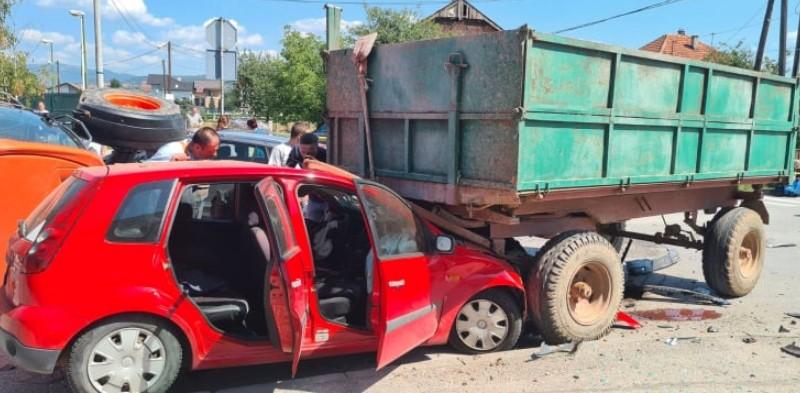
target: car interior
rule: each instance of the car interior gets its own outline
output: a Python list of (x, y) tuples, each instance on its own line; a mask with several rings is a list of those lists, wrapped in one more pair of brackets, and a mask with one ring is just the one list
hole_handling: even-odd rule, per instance
[(330, 321), (350, 326), (367, 328), (369, 310), (368, 294), (369, 296), (368, 282), (372, 276), (371, 272), (372, 264), (366, 259), (371, 258), (370, 244), (359, 200), (354, 193), (336, 188), (316, 185), (301, 185), (298, 190), (298, 197), (301, 202), (315, 267), (315, 281), (314, 286), (321, 315)]
[(272, 252), (268, 234), (269, 228), (263, 220), (256, 198), (254, 183), (212, 183), (189, 185), (183, 189), (170, 234), (168, 248), (175, 276), (182, 289), (198, 307), (212, 325), (227, 334), (244, 338), (275, 339), (277, 334), (266, 300), (265, 292), (266, 272), (271, 271), (276, 261)]

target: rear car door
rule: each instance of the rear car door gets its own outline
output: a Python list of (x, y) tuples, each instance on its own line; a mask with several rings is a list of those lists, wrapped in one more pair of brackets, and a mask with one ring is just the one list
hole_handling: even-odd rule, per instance
[(375, 183), (357, 180), (356, 184), (369, 224), (373, 242), (373, 253), (379, 280), (380, 315), (376, 332), (379, 338), (377, 365), (379, 369), (420, 345), (433, 336), (438, 324), (437, 314), (430, 298), (430, 278), (427, 258), (424, 253), (425, 242), (424, 236), (417, 220), (408, 204), (398, 196), (388, 189)]
[(279, 268), (287, 292), (286, 296), (292, 328), (292, 375), (295, 375), (302, 350), (302, 343), (308, 319), (308, 295), (306, 285), (303, 281), (304, 273), (300, 249), (294, 235), (288, 211), (285, 205), (282, 190), (272, 177), (267, 177), (257, 184), (257, 195), (263, 211), (267, 217), (270, 228), (274, 235), (276, 243)]

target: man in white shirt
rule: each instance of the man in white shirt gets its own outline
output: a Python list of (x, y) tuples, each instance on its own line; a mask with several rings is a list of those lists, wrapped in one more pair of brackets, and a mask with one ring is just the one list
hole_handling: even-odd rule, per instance
[(216, 155), (220, 144), (220, 140), (218, 134), (213, 128), (208, 127), (204, 127), (195, 132), (189, 144), (185, 147), (181, 141), (170, 142), (160, 147), (153, 156), (148, 159), (149, 162), (166, 161), (206, 160), (213, 159)]
[(268, 161), (268, 165), (281, 166), (286, 166), (286, 163), (293, 148), (299, 144), (300, 137), (304, 134), (310, 132), (310, 127), (308, 123), (304, 122), (297, 122), (292, 127), (290, 133), (290, 138), (287, 143), (283, 143), (273, 148)]
[(202, 116), (201, 116), (197, 107), (192, 107), (191, 113), (187, 115), (187, 125), (189, 129), (193, 131), (202, 126), (203, 122)]

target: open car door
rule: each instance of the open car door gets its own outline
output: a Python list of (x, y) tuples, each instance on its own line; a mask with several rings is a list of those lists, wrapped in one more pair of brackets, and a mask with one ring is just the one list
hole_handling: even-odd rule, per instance
[(437, 329), (438, 320), (436, 311), (430, 300), (430, 281), (427, 258), (424, 254), (425, 241), (417, 220), (408, 204), (398, 196), (383, 186), (358, 179), (355, 182), (368, 219), (373, 242), (372, 249), (377, 276), (380, 282), (378, 287), (380, 300), (379, 323), (375, 328), (379, 339), (377, 362), (378, 370), (431, 338)]
[[(290, 217), (285, 205), (282, 190), (276, 183), (272, 177), (267, 177), (257, 184), (257, 196), (263, 212), (267, 218), (271, 230), (274, 234), (277, 248), (275, 255), (278, 259), (280, 275), (283, 279), (288, 307), (289, 318), (292, 326), (292, 376), (296, 374), (297, 369), (302, 350), (302, 344), (308, 317), (308, 299), (307, 288), (303, 282), (304, 272), (300, 250), (295, 238), (291, 223)], [(266, 304), (269, 308), (269, 298)]]

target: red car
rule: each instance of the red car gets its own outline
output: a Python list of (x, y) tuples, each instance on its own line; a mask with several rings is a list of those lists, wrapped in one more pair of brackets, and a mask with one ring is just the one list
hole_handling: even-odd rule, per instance
[(166, 392), (181, 371), (291, 361), (294, 374), (301, 359), (377, 350), (378, 369), (418, 346), (450, 343), (459, 350), (478, 353), (512, 348), (520, 336), (525, 299), (522, 280), (512, 266), (480, 249), (454, 240), (414, 214), (407, 202), (383, 186), (337, 173), (278, 168), (245, 162), (213, 161), (184, 163), (127, 164), (80, 169), (43, 201), (10, 239), (6, 274), (0, 302), (0, 348), (13, 363), (32, 372), (49, 373), (61, 365), (73, 390), (81, 392)]

